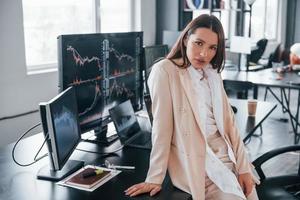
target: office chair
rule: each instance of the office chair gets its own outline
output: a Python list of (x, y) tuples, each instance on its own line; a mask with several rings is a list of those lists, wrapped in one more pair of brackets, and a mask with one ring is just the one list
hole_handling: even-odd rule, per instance
[(274, 62), (278, 63), (282, 62), (285, 64), (283, 65), (288, 65), (290, 62), (289, 58), (290, 52), (290, 50), (285, 48), (284, 48), (282, 44), (279, 44), (274, 51), (274, 52), (271, 53), (269, 57), (268, 66), (270, 69), (272, 66), (272, 62)]
[(290, 146), (272, 150), (264, 154), (251, 163), (254, 165), (255, 169), (259, 176), (261, 181), (260, 185), (257, 185), (256, 187), (259, 199), (262, 200), (300, 200), (300, 164), (299, 166), (297, 174), (282, 175), (280, 176), (266, 177), (261, 167), (263, 163), (264, 163), (274, 157), (287, 152), (291, 152), (298, 151), (298, 154), (300, 149), (300, 145), (296, 145), (294, 146)]
[(151, 94), (145, 94), (144, 97), (144, 101), (145, 105), (149, 118), (151, 125), (153, 125), (153, 121), (152, 108), (152, 101), (150, 95)]
[(236, 98), (239, 99), (248, 99), (248, 92), (249, 90), (253, 90), (253, 98), (256, 99), (257, 99), (257, 86), (255, 85), (251, 82), (244, 81), (240, 81), (234, 80), (235, 81), (229, 80), (223, 80), (225, 91), (226, 89), (227, 94), (231, 92), (237, 93), (236, 94)]
[(157, 62), (162, 59), (167, 55), (168, 51), (168, 46), (166, 45), (154, 45), (150, 46), (145, 46), (144, 49), (144, 61), (145, 73), (144, 78), (145, 86), (146, 90), (145, 93), (149, 93), (149, 90), (147, 84), (148, 77), (151, 71), (152, 67), (155, 62)]
[(257, 64), (259, 59), (261, 59), (262, 56), (266, 48), (268, 41), (267, 39), (263, 39), (259, 40), (256, 44), (257, 48), (253, 50), (252, 49), (250, 55), (247, 56), (248, 62), (251, 65), (255, 65)]

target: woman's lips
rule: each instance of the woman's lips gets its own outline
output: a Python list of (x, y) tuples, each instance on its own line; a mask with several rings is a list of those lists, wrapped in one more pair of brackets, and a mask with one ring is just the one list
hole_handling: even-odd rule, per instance
[(196, 59), (196, 61), (195, 59), (196, 63), (201, 64), (201, 65), (206, 64), (206, 61), (201, 59)]

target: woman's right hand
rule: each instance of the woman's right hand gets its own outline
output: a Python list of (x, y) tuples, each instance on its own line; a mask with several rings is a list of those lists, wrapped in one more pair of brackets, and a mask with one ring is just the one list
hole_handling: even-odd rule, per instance
[(136, 184), (130, 187), (126, 190), (125, 189), (125, 194), (131, 197), (136, 196), (140, 194), (147, 193), (149, 192), (151, 197), (158, 193), (161, 189), (161, 185), (159, 184), (150, 183), (142, 182), (143, 183)]

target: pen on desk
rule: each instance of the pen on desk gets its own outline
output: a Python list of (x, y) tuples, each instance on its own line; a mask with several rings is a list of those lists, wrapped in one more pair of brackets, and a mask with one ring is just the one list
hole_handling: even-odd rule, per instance
[(96, 170), (89, 172), (83, 173), (82, 176), (84, 178), (88, 178), (94, 176), (96, 176), (104, 172), (103, 171), (102, 169), (96, 169)]
[(131, 170), (135, 169), (135, 166), (122, 166), (118, 165), (114, 165), (110, 168), (121, 169), (127, 169)]
[(103, 165), (108, 168), (113, 169), (126, 169), (131, 170), (135, 169), (135, 166), (124, 166), (111, 164), (108, 160), (105, 160), (105, 163)]

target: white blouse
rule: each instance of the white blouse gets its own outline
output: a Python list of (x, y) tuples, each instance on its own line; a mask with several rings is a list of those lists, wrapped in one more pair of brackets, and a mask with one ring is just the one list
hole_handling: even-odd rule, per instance
[[(218, 130), (214, 114), (212, 102), (211, 88), (210, 87), (209, 82), (203, 71), (204, 70), (197, 70), (191, 66), (188, 70), (192, 78), (193, 85), (197, 96), (199, 100), (198, 102), (198, 106), (200, 121), (200, 126), (202, 129), (203, 133), (206, 138), (210, 135), (215, 134)], [(207, 143), (206, 154), (206, 161), (205, 166), (207, 175), (223, 192), (227, 192), (235, 194), (239, 196), (243, 199), (245, 199), (245, 197), (238, 182), (236, 177), (222, 162), (215, 154), (211, 149)], [(220, 135), (224, 141), (227, 146), (227, 151), (232, 151), (231, 147), (228, 144), (224, 138)], [(224, 148), (225, 152), (226, 145), (219, 148)], [(225, 154), (229, 155), (229, 152), (225, 153)]]
[(193, 81), (196, 92), (202, 95), (200, 96), (206, 98), (199, 100), (198, 104), (199, 112), (199, 113), (204, 112), (206, 113), (206, 119), (202, 119), (205, 124), (203, 124), (203, 126), (206, 136), (216, 133), (217, 129), (216, 122), (214, 117), (213, 110), (211, 92), (208, 81), (207, 80), (204, 76), (205, 76), (203, 70), (196, 70), (192, 67), (192, 71), (194, 81)]

